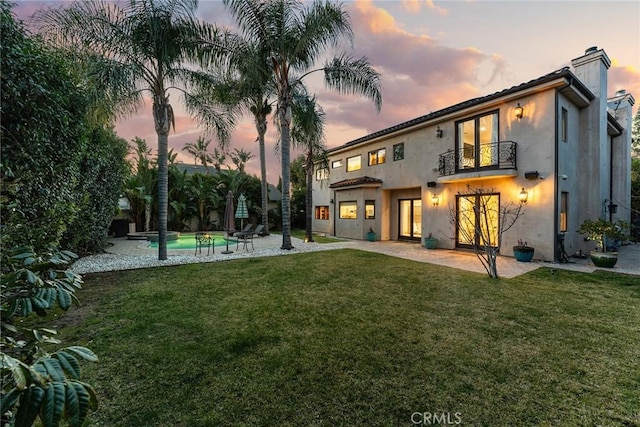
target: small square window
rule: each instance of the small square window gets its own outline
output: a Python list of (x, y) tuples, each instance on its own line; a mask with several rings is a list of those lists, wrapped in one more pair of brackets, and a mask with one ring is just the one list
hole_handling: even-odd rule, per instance
[(404, 158), (404, 143), (398, 143), (400, 144), (395, 144), (393, 147), (393, 159), (394, 161), (403, 160)]
[(349, 158), (347, 158), (347, 172), (355, 171), (361, 169), (361, 155), (357, 155)]
[(369, 166), (374, 165), (381, 164), (385, 163), (386, 157), (386, 150), (387, 149), (383, 148), (368, 153), (369, 162)]

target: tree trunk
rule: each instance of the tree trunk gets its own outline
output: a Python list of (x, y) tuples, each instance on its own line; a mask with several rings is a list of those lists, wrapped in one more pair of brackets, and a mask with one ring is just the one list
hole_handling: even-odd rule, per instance
[(306, 242), (313, 242), (312, 227), (312, 215), (313, 203), (312, 186), (314, 173), (313, 168), (313, 158), (312, 151), (311, 148), (307, 154), (306, 163), (306, 187), (305, 210), (305, 224)]
[(280, 147), (281, 151), (282, 175), (282, 237), (283, 237), (281, 249), (287, 250), (294, 249), (291, 242), (290, 225), (290, 125), (284, 117), (281, 121), (281, 142)]
[(158, 185), (157, 183), (158, 199), (158, 260), (167, 260), (167, 229), (168, 207), (168, 167), (167, 163), (168, 145), (168, 136), (171, 120), (171, 115), (170, 106), (166, 97), (164, 95), (155, 97), (153, 108), (155, 126), (158, 137)]
[(260, 117), (256, 117), (256, 126), (258, 133), (261, 176), (261, 193), (262, 223), (264, 227), (263, 233), (268, 236), (269, 232), (268, 207), (268, 187), (266, 163), (265, 144), (265, 136), (267, 125), (266, 117), (262, 115)]

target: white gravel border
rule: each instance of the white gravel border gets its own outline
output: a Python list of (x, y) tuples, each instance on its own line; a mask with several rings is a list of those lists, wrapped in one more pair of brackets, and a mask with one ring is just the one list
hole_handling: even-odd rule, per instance
[(157, 254), (137, 256), (129, 255), (120, 255), (108, 253), (93, 255), (81, 258), (74, 263), (71, 270), (79, 274), (106, 272), (185, 264), (218, 262), (236, 259), (287, 255), (325, 250), (338, 249), (337, 245), (323, 245), (315, 243), (305, 243), (301, 242), (294, 242), (294, 248), (290, 250), (285, 250), (278, 248), (260, 249), (252, 251), (235, 251), (231, 254), (222, 254), (218, 252), (210, 255), (168, 255), (168, 259), (163, 261), (158, 260)]

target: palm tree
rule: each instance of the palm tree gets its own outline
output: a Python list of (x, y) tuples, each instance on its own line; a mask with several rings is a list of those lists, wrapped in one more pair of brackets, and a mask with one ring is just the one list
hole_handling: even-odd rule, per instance
[(213, 162), (212, 156), (208, 152), (208, 147), (212, 141), (210, 140), (205, 141), (201, 135), (194, 144), (189, 142), (185, 144), (182, 150), (185, 151), (194, 156), (194, 163), (200, 162), (204, 167), (208, 171), (208, 164)]
[(250, 159), (254, 157), (251, 153), (243, 149), (239, 149), (235, 148), (233, 153), (230, 155), (232, 160), (238, 171), (244, 173), (244, 169), (246, 164)]
[[(171, 126), (175, 127), (174, 114), (169, 98), (169, 89), (181, 90), (187, 101), (187, 105), (193, 112), (203, 110), (195, 105), (187, 90), (203, 77), (196, 67), (188, 66), (206, 54), (215, 55), (212, 41), (222, 38), (223, 34), (214, 28), (196, 21), (195, 14), (198, 0), (130, 0), (125, 4), (97, 0), (76, 1), (67, 7), (49, 9), (42, 13), (39, 20), (42, 32), (54, 42), (70, 49), (76, 48), (86, 61), (91, 79), (90, 88), (96, 88), (114, 109), (114, 117), (130, 114), (142, 105), (142, 94), (147, 93), (151, 98), (155, 128), (158, 138), (158, 202), (159, 260), (167, 260), (166, 238), (168, 203), (168, 172), (167, 168), (168, 136)], [(199, 117), (215, 129), (222, 140), (228, 138), (229, 120), (210, 105), (206, 105), (208, 115)]]
[(343, 93), (362, 95), (373, 100), (377, 110), (381, 108), (380, 76), (369, 64), (366, 58), (354, 59), (344, 54), (335, 57), (327, 62), (319, 69), (312, 68), (330, 46), (334, 46), (344, 39), (350, 40), (352, 36), (349, 18), (343, 6), (327, 2), (315, 1), (311, 6), (304, 6), (300, 0), (224, 0), (234, 17), (244, 38), (253, 42), (269, 52), (271, 63), (270, 77), (276, 89), (277, 101), (276, 121), (280, 132), (280, 148), (282, 164), (282, 224), (283, 240), (281, 248), (287, 250), (292, 248), (290, 230), (290, 191), (289, 187), (290, 141), (290, 129), (292, 118), (293, 93), (301, 85), (304, 78), (315, 71), (324, 71), (326, 86)]
[(304, 149), (304, 163), (306, 188), (305, 205), (305, 241), (309, 242), (313, 242), (312, 224), (313, 196), (312, 187), (314, 176), (314, 166), (316, 163), (319, 170), (328, 170), (327, 165), (328, 161), (324, 144), (324, 135), (325, 113), (321, 106), (316, 103), (316, 98), (303, 95), (298, 95), (294, 97), (293, 111), (293, 125), (291, 131), (291, 138), (293, 144)]

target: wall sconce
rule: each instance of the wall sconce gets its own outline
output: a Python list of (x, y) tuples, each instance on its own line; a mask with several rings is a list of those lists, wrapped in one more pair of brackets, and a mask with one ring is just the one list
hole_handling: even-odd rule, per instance
[(617, 213), (617, 209), (618, 205), (616, 204), (611, 203), (610, 205), (609, 203), (609, 210), (610, 214), (615, 214)]
[(427, 181), (427, 186), (430, 188), (436, 187), (437, 183), (436, 181), (429, 181), (428, 183)]
[(330, 204), (333, 204), (334, 202), (334, 200), (332, 199), (330, 199)]
[(432, 201), (433, 206), (438, 206), (439, 204), (439, 197), (437, 195), (433, 194), (431, 199)]
[(438, 126), (435, 132), (436, 137), (438, 138), (442, 138), (443, 136), (443, 130)]
[(519, 194), (519, 199), (521, 203), (527, 203), (528, 197), (528, 193), (523, 187), (521, 191)]
[(515, 109), (515, 116), (517, 119), (521, 119), (523, 116), (524, 108), (518, 103), (516, 108)]

